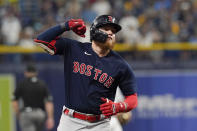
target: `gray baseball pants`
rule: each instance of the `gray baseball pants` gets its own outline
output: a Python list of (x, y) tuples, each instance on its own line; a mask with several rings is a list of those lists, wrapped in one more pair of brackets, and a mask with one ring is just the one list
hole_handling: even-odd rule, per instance
[(41, 109), (37, 109), (35, 110), (23, 111), (20, 113), (19, 120), (20, 127), (22, 131), (43, 131), (45, 124), (46, 117), (46, 113), (42, 110)]

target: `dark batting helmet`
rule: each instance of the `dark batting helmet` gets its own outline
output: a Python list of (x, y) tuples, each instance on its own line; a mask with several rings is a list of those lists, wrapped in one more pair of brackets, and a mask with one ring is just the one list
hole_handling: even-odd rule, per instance
[(116, 32), (116, 33), (121, 30), (121, 26), (118, 24), (117, 23), (116, 19), (114, 19), (116, 18), (110, 15), (103, 15), (96, 17), (90, 28), (90, 38), (91, 42), (93, 40), (103, 43), (105, 43), (106, 39), (107, 41), (108, 36), (109, 35), (104, 32), (100, 30), (99, 29), (99, 28), (104, 26), (106, 25), (110, 25), (115, 28)]

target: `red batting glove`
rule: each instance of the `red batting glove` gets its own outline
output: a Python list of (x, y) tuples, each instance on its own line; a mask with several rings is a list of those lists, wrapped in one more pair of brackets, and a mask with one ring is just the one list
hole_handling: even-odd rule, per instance
[(107, 117), (109, 117), (116, 114), (120, 112), (122, 112), (126, 111), (126, 106), (127, 108), (126, 103), (122, 102), (118, 103), (114, 103), (114, 102), (106, 98), (101, 98), (102, 101), (106, 103), (100, 105), (100, 110), (102, 113), (103, 114)]
[(81, 19), (72, 19), (68, 21), (69, 28), (78, 35), (82, 37), (85, 37), (85, 35), (84, 35), (86, 31), (86, 27), (84, 21)]

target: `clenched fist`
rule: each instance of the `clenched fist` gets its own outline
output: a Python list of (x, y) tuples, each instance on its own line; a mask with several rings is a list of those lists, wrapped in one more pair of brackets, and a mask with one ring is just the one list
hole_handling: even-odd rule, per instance
[(70, 30), (71, 30), (77, 34), (78, 35), (82, 37), (85, 37), (85, 35), (84, 35), (86, 31), (86, 27), (84, 21), (81, 19), (72, 19), (67, 22)]
[(124, 102), (116, 103), (115, 103), (112, 101), (106, 98), (101, 98), (101, 100), (105, 103), (100, 105), (100, 111), (103, 112), (101, 113), (105, 115), (105, 117), (109, 117), (116, 114), (120, 112), (124, 112), (126, 110), (126, 106)]

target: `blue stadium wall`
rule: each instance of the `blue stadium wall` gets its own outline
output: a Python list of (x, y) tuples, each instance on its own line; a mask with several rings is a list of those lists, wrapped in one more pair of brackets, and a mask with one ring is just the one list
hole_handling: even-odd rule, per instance
[[(172, 71), (135, 71), (137, 79), (138, 87), (139, 103), (137, 109), (133, 110), (133, 114), (132, 119), (128, 124), (124, 126), (124, 131), (173, 131), (192, 131), (197, 129), (197, 123), (196, 125), (197, 117), (197, 94), (196, 96), (197, 88), (197, 71), (188, 71), (174, 70)], [(48, 87), (54, 97), (55, 114), (56, 128), (61, 115), (62, 106), (64, 103), (64, 84), (63, 63), (44, 63), (36, 65), (39, 71), (39, 77), (47, 82)], [(24, 65), (0, 64), (0, 73), (3, 74), (12, 73), (15, 77), (17, 82), (23, 78), (23, 71), (25, 67)], [(17, 125), (17, 130), (20, 130)], [(56, 131), (55, 127), (53, 131)]]
[(196, 125), (197, 117), (197, 94), (196, 96), (197, 88), (197, 71), (192, 71), (174, 70), (166, 71), (136, 71), (138, 86), (139, 103), (137, 108), (133, 112), (133, 117), (131, 122), (124, 127), (125, 131), (193, 131), (197, 129), (197, 123)]

